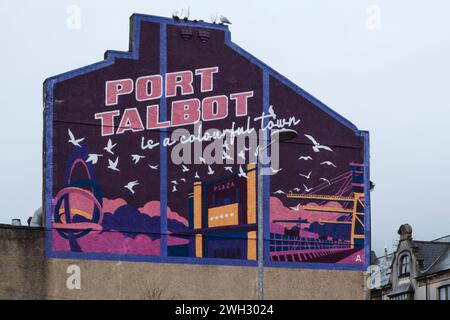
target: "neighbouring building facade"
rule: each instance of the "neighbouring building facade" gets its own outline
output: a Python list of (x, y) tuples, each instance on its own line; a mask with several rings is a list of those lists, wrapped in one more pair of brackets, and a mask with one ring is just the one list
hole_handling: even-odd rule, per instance
[(378, 258), (374, 255), (371, 262), (379, 267), (380, 277), (380, 285), (371, 290), (371, 299), (380, 300), (450, 300), (450, 236), (446, 236), (432, 241), (424, 241), (414, 240), (412, 236), (412, 229), (410, 225), (406, 224), (400, 227), (399, 231), (400, 239), (396, 251)]

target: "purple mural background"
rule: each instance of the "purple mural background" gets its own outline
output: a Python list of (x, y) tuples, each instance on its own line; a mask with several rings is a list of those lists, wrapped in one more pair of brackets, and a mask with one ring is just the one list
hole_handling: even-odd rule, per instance
[[(223, 264), (256, 265), (256, 216), (257, 170), (249, 164), (206, 165), (191, 157), (194, 164), (176, 164), (171, 161), (171, 154), (176, 145), (164, 146), (164, 139), (180, 128), (194, 135), (196, 129), (192, 122), (164, 128), (148, 128), (148, 106), (157, 104), (159, 113), (152, 123), (172, 122), (181, 115), (172, 113), (173, 104), (183, 100), (196, 99), (202, 102), (211, 97), (226, 96), (228, 114), (222, 119), (201, 122), (203, 132), (211, 128), (228, 130), (233, 122), (236, 127), (246, 127), (249, 121), (256, 128), (256, 119), (271, 106), (276, 115), (274, 120), (294, 118), (298, 121), (288, 127), (298, 133), (294, 139), (280, 144), (280, 172), (264, 178), (265, 259), (266, 265), (317, 268), (362, 269), (367, 265), (370, 246), (370, 230), (368, 133), (363, 132), (230, 41), (230, 34), (226, 26), (203, 23), (175, 22), (170, 19), (134, 14), (131, 21), (131, 35), (130, 53), (108, 51), (100, 63), (47, 79), (45, 83), (45, 190), (47, 229), (47, 253), (50, 257)], [(163, 94), (157, 98), (139, 102), (136, 96), (137, 79), (149, 75), (161, 75), (163, 79)], [(183, 88), (175, 86), (176, 96), (167, 96), (165, 75), (182, 71), (192, 71), (192, 93), (183, 94)], [(129, 93), (117, 94), (117, 104), (107, 105), (107, 82), (130, 78), (134, 86)], [(218, 68), (212, 75), (213, 88), (204, 91), (204, 79), (195, 72), (206, 68)], [(245, 115), (237, 115), (237, 101), (232, 94), (248, 93)], [(100, 121), (96, 114), (114, 111), (114, 129)], [(134, 107), (145, 129), (139, 130), (136, 114), (131, 112), (127, 123), (124, 114)], [(124, 81), (115, 87), (116, 93), (127, 89)], [(238, 158), (238, 151), (223, 149)], [(246, 159), (254, 150), (246, 150)], [(103, 130), (113, 132), (102, 136)]]

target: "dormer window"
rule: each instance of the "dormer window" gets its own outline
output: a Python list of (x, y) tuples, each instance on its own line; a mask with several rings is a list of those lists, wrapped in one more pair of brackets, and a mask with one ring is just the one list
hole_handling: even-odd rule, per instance
[(409, 254), (404, 254), (406, 255), (401, 256), (400, 260), (399, 269), (399, 274), (400, 276), (407, 275), (410, 273), (410, 258)]

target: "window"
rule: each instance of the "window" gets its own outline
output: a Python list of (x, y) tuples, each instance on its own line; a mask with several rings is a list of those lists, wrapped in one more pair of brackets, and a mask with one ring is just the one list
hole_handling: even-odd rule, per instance
[(407, 253), (400, 258), (399, 274), (400, 276), (409, 274), (410, 272), (410, 257)]
[(447, 286), (443, 286), (439, 288), (438, 287), (439, 300), (450, 300), (450, 285), (445, 285)]

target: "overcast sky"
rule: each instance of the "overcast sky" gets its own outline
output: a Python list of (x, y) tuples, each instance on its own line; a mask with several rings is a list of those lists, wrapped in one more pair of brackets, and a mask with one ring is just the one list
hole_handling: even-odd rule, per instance
[[(0, 37), (1, 41), (0, 66), (0, 101), (2, 120), (0, 127), (1, 155), (0, 192), (2, 201), (0, 223), (10, 223), (12, 218), (27, 219), (41, 203), (42, 165), (42, 84), (45, 78), (101, 60), (106, 49), (128, 50), (129, 16), (135, 12), (169, 17), (174, 9), (190, 8), (191, 18), (208, 21), (212, 15), (222, 14), (231, 20), (232, 40), (354, 123), (359, 129), (371, 131), (371, 179), (377, 184), (372, 196), (372, 246), (380, 255), (386, 245), (391, 250), (398, 227), (403, 223), (412, 224), (415, 239), (430, 240), (450, 233), (450, 211), (446, 204), (448, 198), (447, 183), (450, 179), (450, 127), (449, 123), (450, 93), (450, 1), (391, 1), (342, 0), (248, 1), (185, 1), (51, 0), (0, 0)], [(71, 17), (79, 9), (81, 15), (79, 28)]]

